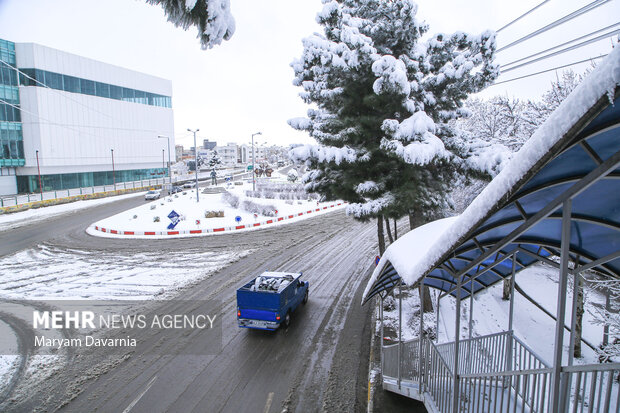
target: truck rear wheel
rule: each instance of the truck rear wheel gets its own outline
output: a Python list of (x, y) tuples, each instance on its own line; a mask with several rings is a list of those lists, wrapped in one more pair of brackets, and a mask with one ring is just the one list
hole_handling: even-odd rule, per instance
[(290, 325), (290, 312), (287, 312), (284, 319), (283, 323), (282, 323), (285, 328), (288, 328)]
[(308, 290), (306, 290), (304, 297), (302, 302), (304, 303), (302, 304), (306, 304), (308, 301)]

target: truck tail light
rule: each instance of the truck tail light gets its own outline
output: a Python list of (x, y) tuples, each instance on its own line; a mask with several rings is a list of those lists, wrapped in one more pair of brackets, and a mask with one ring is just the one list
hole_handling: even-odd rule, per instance
[(237, 315), (239, 318), (241, 315), (241, 314), (240, 310), (238, 310)]
[(280, 315), (276, 315), (276, 320), (280, 321), (279, 320), (281, 319)]

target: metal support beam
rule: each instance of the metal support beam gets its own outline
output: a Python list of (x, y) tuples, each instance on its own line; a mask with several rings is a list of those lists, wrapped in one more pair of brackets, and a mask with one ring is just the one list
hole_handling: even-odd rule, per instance
[(563, 212), (561, 242), (561, 256), (558, 289), (558, 294), (557, 313), (554, 350), (552, 383), (551, 387), (552, 391), (552, 412), (563, 412), (562, 407), (564, 397), (561, 394), (561, 368), (563, 351), (564, 325), (566, 305), (566, 295), (568, 275), (568, 268), (570, 245), (571, 216), (572, 204), (571, 198), (567, 198), (563, 204)]
[(483, 262), (489, 257), (496, 253), (520, 236), (524, 232), (554, 212), (566, 201), (571, 200), (592, 185), (615, 169), (620, 165), (620, 151), (618, 151), (589, 173), (583, 178), (577, 182), (550, 202), (536, 214), (532, 216), (497, 243), (493, 247), (488, 249), (464, 268), (458, 275), (464, 274)]
[(439, 339), (439, 326), (440, 308), (440, 301), (442, 297), (441, 294), (437, 294), (436, 316), (436, 343), (438, 343)]
[(381, 372), (385, 371), (384, 370), (384, 366), (383, 362), (384, 358), (383, 356), (384, 338), (384, 311), (383, 313), (384, 302), (383, 297), (380, 296), (380, 307), (379, 311), (380, 315), (380, 349), (381, 347), (380, 358)]
[(402, 352), (402, 278), (398, 283), (399, 291), (399, 309), (398, 332), (398, 340), (399, 338), (398, 347), (398, 386), (399, 390), (401, 389), (402, 369), (401, 370)]
[(455, 336), (454, 346), (455, 352), (454, 350), (453, 380), (453, 404), (452, 412), (455, 413), (459, 412), (459, 402), (460, 398), (459, 383), (459, 359), (460, 337), (460, 324), (461, 310), (462, 276), (458, 276), (457, 279), (456, 306)]
[[(422, 390), (423, 382), (423, 367), (424, 369), (422, 352), (423, 346), (424, 319), (422, 288), (417, 288), (420, 296), (420, 309), (419, 313), (420, 317), (419, 330), (419, 338), (418, 361), (418, 375), (419, 379), (418, 382), (420, 394), (423, 394), (423, 388)], [(423, 279), (422, 283), (425, 281)], [(430, 290), (429, 293), (430, 296)]]

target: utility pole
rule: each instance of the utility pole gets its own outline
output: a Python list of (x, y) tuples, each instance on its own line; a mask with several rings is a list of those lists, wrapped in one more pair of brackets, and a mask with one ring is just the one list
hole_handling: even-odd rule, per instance
[(188, 128), (187, 131), (193, 133), (194, 137), (194, 142), (195, 162), (195, 183), (196, 197), (198, 203), (199, 201), (198, 178), (198, 162), (197, 151), (196, 138), (196, 134), (199, 130), (200, 129), (192, 130)]
[(171, 169), (171, 162), (170, 145), (170, 141), (168, 136), (158, 135), (158, 138), (166, 138), (168, 142), (168, 167), (169, 185), (169, 192), (172, 188), (172, 184)]
[(261, 131), (256, 133), (252, 134), (252, 140), (251, 138), (252, 148), (252, 169), (253, 193), (256, 189), (255, 188), (255, 182), (256, 184), (255, 177), (256, 177), (255, 170), (255, 155), (254, 140), (254, 136), (257, 135), (262, 135)]

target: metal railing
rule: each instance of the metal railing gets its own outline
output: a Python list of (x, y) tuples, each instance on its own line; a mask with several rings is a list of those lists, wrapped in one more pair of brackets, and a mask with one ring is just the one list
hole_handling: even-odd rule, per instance
[[(551, 412), (551, 396), (553, 369), (522, 341), (509, 332), (503, 332), (461, 341), (459, 345), (459, 362), (458, 381), (454, 376), (454, 355), (455, 343), (434, 344), (431, 340), (424, 338), (421, 342), (417, 339), (382, 347), (382, 371), (384, 379), (397, 380), (398, 384), (409, 383), (417, 386), (421, 401), (432, 404), (433, 411), (454, 412), (454, 387), (456, 382), (458, 387), (457, 412)], [(604, 413), (613, 412), (620, 413), (620, 362), (598, 365), (561, 367), (561, 398), (564, 404), (559, 411), (576, 413), (589, 412)]]
[(98, 193), (103, 193), (113, 191), (138, 189), (161, 185), (168, 182), (168, 178), (156, 178), (154, 179), (147, 179), (138, 181), (122, 182), (110, 185), (104, 185), (85, 187), (57, 190), (40, 193), (21, 194), (8, 196), (0, 197), (0, 207), (8, 207), (21, 205), (39, 201), (45, 201), (78, 196), (83, 195), (90, 195)]

